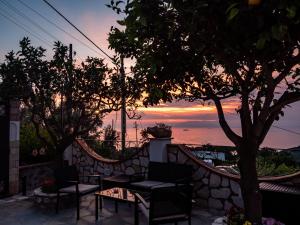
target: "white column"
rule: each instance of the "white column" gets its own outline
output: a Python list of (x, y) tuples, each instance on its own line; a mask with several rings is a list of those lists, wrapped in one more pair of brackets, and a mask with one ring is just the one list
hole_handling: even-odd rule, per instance
[(150, 161), (161, 162), (167, 162), (167, 144), (171, 144), (171, 138), (152, 138), (154, 139), (150, 139), (149, 154)]
[(19, 107), (19, 103), (20, 102), (12, 100), (14, 101), (10, 101), (10, 132), (9, 130), (10, 135), (9, 137), (10, 141), (9, 166), (9, 193), (11, 194), (15, 194), (19, 192), (19, 150), (20, 128), (20, 121), (19, 114), (20, 116)]

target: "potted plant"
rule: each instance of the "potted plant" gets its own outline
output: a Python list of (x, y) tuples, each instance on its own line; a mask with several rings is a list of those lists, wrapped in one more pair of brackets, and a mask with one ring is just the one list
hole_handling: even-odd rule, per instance
[(163, 123), (157, 123), (156, 126), (151, 127), (147, 127), (147, 128), (142, 130), (141, 132), (141, 136), (142, 136), (144, 140), (149, 139), (149, 135), (150, 135), (154, 138), (169, 138), (173, 135), (172, 134), (171, 126), (169, 126)]
[(42, 180), (41, 185), (41, 191), (44, 193), (52, 193), (56, 192), (57, 188), (56, 186), (55, 179), (52, 177), (46, 177)]

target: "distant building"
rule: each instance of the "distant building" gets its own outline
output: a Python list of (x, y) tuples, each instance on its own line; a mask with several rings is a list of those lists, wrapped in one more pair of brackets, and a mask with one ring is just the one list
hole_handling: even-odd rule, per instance
[(200, 150), (195, 150), (191, 152), (198, 158), (205, 160), (213, 160), (217, 159), (223, 161), (225, 161), (226, 157), (225, 159), (225, 152), (216, 152)]

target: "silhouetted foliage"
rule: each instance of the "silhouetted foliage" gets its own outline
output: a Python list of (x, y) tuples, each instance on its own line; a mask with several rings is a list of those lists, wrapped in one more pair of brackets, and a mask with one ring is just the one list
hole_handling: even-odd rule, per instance
[[(186, 99), (190, 101), (209, 101), (214, 103), (217, 109), (220, 124), (226, 135), (236, 146), (240, 158), (238, 166), (241, 172), (241, 186), (246, 218), (252, 222), (261, 224), (261, 197), (257, 180), (256, 163), (256, 156), (260, 145), (265, 138), (273, 122), (283, 115), (283, 109), (288, 105), (300, 100), (300, 71), (299, 67), (300, 59), (300, 2), (296, 0), (284, 0), (264, 1), (254, 6), (247, 5), (248, 1), (232, 0), (171, 1), (167, 0), (129, 0), (123, 5), (124, 1), (112, 1), (109, 6), (118, 13), (123, 13), (124, 19), (117, 22), (124, 28), (112, 27), (109, 39), (111, 47), (124, 56), (134, 58), (135, 64), (132, 69), (134, 76), (134, 83), (139, 91), (147, 93), (143, 101), (146, 106), (176, 99)], [(242, 131), (241, 136), (233, 131), (227, 122), (224, 114), (222, 102), (232, 97), (240, 103), (236, 111), (239, 115)]]
[[(30, 116), (30, 120), (34, 125), (38, 136), (48, 147), (53, 146), (57, 152), (61, 152), (74, 141), (75, 138), (94, 132), (102, 125), (102, 119), (105, 115), (113, 110), (118, 110), (119, 106), (120, 94), (116, 94), (119, 90), (119, 84), (113, 70), (107, 67), (102, 59), (89, 57), (83, 62), (79, 66), (75, 66), (75, 61), (70, 60), (68, 52), (69, 48), (57, 41), (54, 45), (54, 54), (52, 60), (47, 60), (45, 56), (45, 50), (41, 47), (33, 47), (28, 38), (24, 38), (20, 43), (20, 49), (17, 53), (11, 52), (6, 56), (5, 62), (1, 65), (0, 72), (0, 76), (1, 96), (8, 98), (16, 98), (21, 100), (23, 107), (26, 107)], [(47, 130), (47, 137), (43, 131), (42, 130)]]

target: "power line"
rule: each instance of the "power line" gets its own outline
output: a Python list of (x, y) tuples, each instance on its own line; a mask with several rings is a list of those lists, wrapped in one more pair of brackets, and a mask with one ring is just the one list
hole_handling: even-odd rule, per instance
[(86, 35), (78, 28), (68, 19), (52, 5), (46, 0), (42, 0), (50, 7), (65, 20), (75, 29), (89, 41), (99, 50), (106, 56), (114, 63), (115, 63), (113, 58), (110, 56), (96, 44)]
[(8, 2), (4, 0), (0, 0), (3, 3), (10, 9), (15, 12), (15, 13), (21, 17), (25, 18), (28, 21), (36, 27), (42, 31), (46, 34), (51, 37), (55, 40), (59, 40), (60, 39), (50, 33), (45, 29), (42, 27), (37, 23), (30, 18), (15, 7)]
[[(298, 135), (300, 135), (300, 133), (289, 129), (284, 128), (274, 125), (271, 126), (281, 130), (291, 133)], [(225, 110), (225, 113), (233, 115), (236, 115), (236, 113), (228, 112), (229, 111), (226, 112)]]
[(275, 125), (271, 125), (274, 127), (278, 129), (283, 130), (287, 132), (294, 133), (292, 134), (300, 135), (300, 133), (295, 131), (280, 127), (279, 127)]
[(4, 14), (0, 10), (0, 15), (15, 25), (28, 33), (37, 39), (45, 44), (50, 47), (53, 47), (49, 44), (50, 42), (45, 40), (37, 35), (30, 31), (30, 27), (29, 29), (26, 25), (23, 24), (15, 18), (12, 16), (7, 12), (5, 13), (9, 15), (10, 16), (8, 16)]
[(30, 6), (21, 0), (16, 0), (19, 2), (27, 8), (29, 9), (38, 15), (46, 21), (51, 24), (58, 29), (69, 36), (83, 45), (88, 48), (92, 51), (97, 54), (101, 54), (101, 55), (103, 54), (96, 51), (96, 50), (92, 48), (88, 45), (86, 44), (82, 41), (70, 33), (66, 31), (59, 26), (57, 24), (50, 20), (46, 17)]

